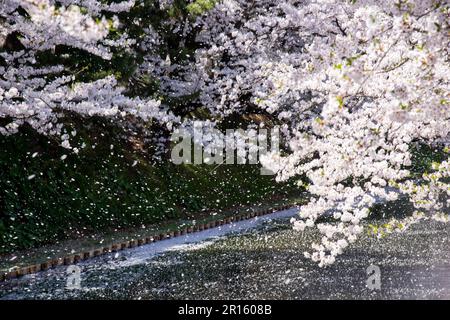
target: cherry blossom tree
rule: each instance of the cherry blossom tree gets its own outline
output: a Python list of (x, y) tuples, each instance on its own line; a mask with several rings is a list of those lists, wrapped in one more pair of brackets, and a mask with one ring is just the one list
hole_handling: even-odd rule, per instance
[(63, 147), (70, 148), (69, 135), (65, 132), (63, 124), (59, 119), (65, 114), (72, 113), (87, 117), (97, 116), (115, 118), (134, 117), (146, 122), (151, 119), (164, 123), (177, 122), (177, 117), (163, 107), (158, 99), (126, 95), (124, 86), (120, 85), (113, 74), (107, 74), (92, 81), (80, 81), (79, 74), (83, 74), (83, 69), (74, 72), (65, 62), (69, 61), (72, 55), (82, 53), (100, 62), (112, 60), (115, 49), (130, 50), (136, 40), (129, 38), (125, 32), (117, 32), (122, 26), (116, 14), (129, 10), (135, 5), (134, 0), (110, 3), (94, 0), (2, 0), (0, 10), (0, 37), (3, 49), (0, 54), (0, 119), (3, 120), (0, 127), (0, 134), (14, 134), (22, 124), (27, 124), (42, 134), (60, 136)]
[[(435, 164), (431, 171), (419, 179), (412, 179), (410, 168), (412, 164), (411, 145), (421, 143), (444, 149), (449, 142), (449, 100), (448, 3), (444, 1), (245, 1), (222, 1), (211, 13), (198, 20), (203, 27), (199, 41), (206, 43), (205, 48), (197, 52), (198, 66), (202, 73), (201, 100), (206, 104), (214, 106), (216, 113), (228, 114), (253, 109), (273, 115), (283, 123), (289, 138), (290, 155), (273, 154), (262, 162), (277, 173), (280, 180), (302, 175), (307, 178), (309, 192), (314, 196), (309, 203), (301, 207), (299, 219), (293, 219), (294, 228), (301, 231), (308, 227), (316, 227), (323, 235), (321, 242), (313, 244), (313, 251), (304, 253), (322, 266), (332, 264), (337, 256), (364, 231), (360, 221), (370, 216), (370, 208), (377, 202), (395, 200), (405, 195), (417, 208), (413, 216), (402, 223), (392, 223), (392, 230), (401, 230), (419, 219), (431, 217), (441, 220), (448, 220), (449, 206), (448, 161)], [(318, 223), (319, 218), (330, 215), (336, 220), (332, 223)]]

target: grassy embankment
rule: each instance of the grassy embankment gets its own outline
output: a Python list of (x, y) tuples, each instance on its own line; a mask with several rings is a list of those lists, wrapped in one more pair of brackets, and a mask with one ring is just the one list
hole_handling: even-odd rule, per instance
[[(141, 231), (170, 229), (197, 220), (212, 219), (222, 215), (228, 215), (257, 206), (268, 205), (294, 199), (298, 194), (298, 189), (292, 184), (276, 184), (273, 177), (260, 175), (258, 166), (244, 165), (235, 166), (187, 165), (176, 166), (165, 160), (157, 164), (151, 164), (148, 151), (138, 150), (129, 142), (118, 138), (121, 134), (113, 126), (97, 126), (90, 131), (80, 131), (74, 139), (74, 144), (86, 144), (78, 155), (68, 152), (49, 139), (26, 130), (16, 135), (0, 138), (0, 252), (5, 263), (12, 254), (20, 257), (14, 263), (26, 261), (23, 256), (35, 251), (51, 256), (64, 251), (97, 244), (102, 241), (132, 237)], [(45, 251), (32, 249), (44, 246)], [(62, 161), (62, 155), (68, 156)]]

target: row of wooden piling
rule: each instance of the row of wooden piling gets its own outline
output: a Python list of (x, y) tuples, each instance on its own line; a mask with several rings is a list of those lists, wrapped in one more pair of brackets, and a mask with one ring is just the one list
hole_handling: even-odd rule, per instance
[(149, 236), (135, 240), (123, 241), (80, 253), (69, 255), (62, 258), (55, 258), (42, 263), (30, 265), (25, 267), (17, 268), (5, 273), (0, 273), (0, 282), (3, 281), (17, 278), (26, 275), (44, 271), (64, 265), (68, 266), (85, 260), (106, 254), (140, 246), (147, 244), (172, 238), (217, 227), (239, 221), (251, 219), (258, 216), (261, 216), (296, 206), (296, 204), (276, 206), (269, 209), (265, 209), (239, 214), (238, 215), (217, 220), (198, 224), (186, 227), (180, 230), (170, 231)]

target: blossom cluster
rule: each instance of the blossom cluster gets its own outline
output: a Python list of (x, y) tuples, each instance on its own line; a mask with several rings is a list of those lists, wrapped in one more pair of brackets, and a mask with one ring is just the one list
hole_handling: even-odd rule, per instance
[[(448, 164), (440, 163), (438, 172), (424, 177), (420, 182), (411, 181), (412, 145), (421, 143), (433, 145), (440, 140), (440, 148), (450, 140), (449, 78), (450, 68), (448, 59), (449, 5), (444, 1), (431, 0), (427, 1), (259, 1), (257, 6), (247, 1), (229, 0), (218, 4), (212, 13), (201, 19), (203, 30), (199, 37), (208, 46), (198, 51), (198, 63), (202, 72), (202, 102), (214, 108), (214, 114), (242, 113), (251, 108), (272, 115), (286, 125), (290, 151), (286, 157), (275, 153), (265, 159), (264, 164), (272, 170), (278, 172), (278, 179), (283, 180), (297, 176), (306, 177), (309, 183), (308, 190), (314, 197), (308, 204), (301, 207), (299, 217), (293, 221), (294, 229), (302, 231), (307, 227), (316, 227), (323, 235), (322, 241), (313, 245), (313, 250), (304, 254), (323, 266), (332, 264), (338, 255), (363, 232), (362, 221), (370, 215), (370, 209), (375, 203), (397, 200), (403, 193), (417, 208), (443, 220), (448, 213)], [(332, 216), (337, 221), (332, 223), (316, 223), (324, 215)], [(399, 183), (406, 183), (401, 187), (394, 187)]]
[(1, 134), (15, 134), (23, 124), (27, 124), (42, 134), (57, 135), (61, 137), (63, 147), (70, 148), (63, 129), (63, 125), (59, 120), (64, 113), (70, 112), (88, 117), (94, 116), (123, 118), (130, 115), (145, 121), (152, 119), (165, 123), (178, 121), (177, 117), (161, 105), (160, 101), (150, 98), (126, 96), (124, 88), (112, 74), (90, 82), (77, 81), (75, 75), (62, 63), (42, 63), (41, 57), (46, 54), (56, 61), (60, 57), (54, 52), (66, 47), (83, 51), (104, 60), (112, 59), (111, 48), (120, 46), (124, 50), (135, 42), (124, 34), (115, 38), (108, 37), (112, 29), (119, 28), (120, 23), (116, 15), (111, 14), (129, 10), (134, 4), (134, 0), (115, 3), (108, 5), (101, 1), (91, 0), (66, 0), (62, 1), (44, 0), (4, 0), (0, 9), (1, 26), (0, 31), (3, 41), (3, 48), (0, 52), (0, 104), (0, 118), (7, 121), (0, 129)]

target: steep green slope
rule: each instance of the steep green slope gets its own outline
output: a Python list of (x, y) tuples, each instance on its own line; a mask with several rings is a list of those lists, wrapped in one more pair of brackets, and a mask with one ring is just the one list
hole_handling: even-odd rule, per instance
[(78, 132), (76, 139), (86, 145), (78, 155), (68, 152), (46, 138), (26, 129), (14, 136), (0, 136), (0, 252), (9, 252), (69, 238), (78, 237), (109, 228), (121, 228), (138, 226), (171, 219), (193, 217), (199, 212), (217, 210), (266, 201), (275, 196), (284, 197), (296, 190), (293, 184), (276, 184), (272, 177), (260, 176), (258, 167), (253, 165), (223, 165), (218, 167), (206, 165), (197, 166), (191, 165), (176, 166), (167, 160), (152, 165), (149, 155), (152, 151), (136, 150), (131, 143), (120, 139), (120, 132), (112, 126), (96, 124), (90, 132), (86, 130)]

